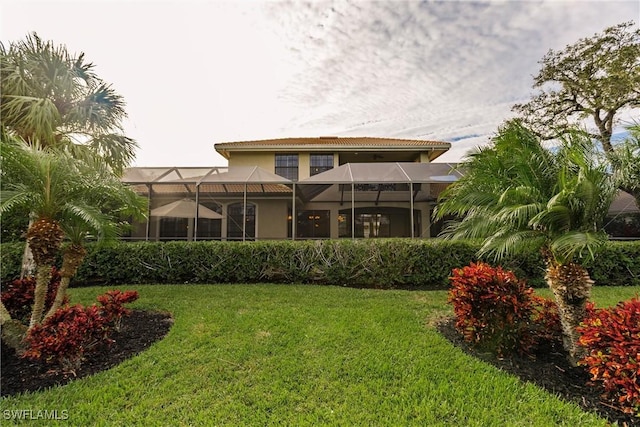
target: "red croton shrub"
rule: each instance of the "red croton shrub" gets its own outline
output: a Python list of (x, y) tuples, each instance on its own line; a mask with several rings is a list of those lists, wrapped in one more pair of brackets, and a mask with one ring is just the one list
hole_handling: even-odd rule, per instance
[(97, 306), (84, 307), (80, 305), (62, 307), (40, 325), (34, 326), (29, 332), (25, 340), (28, 346), (27, 350), (23, 353), (23, 357), (42, 361), (46, 363), (59, 365), (66, 371), (73, 372), (78, 369), (85, 355), (94, 351), (100, 346), (111, 344), (108, 322)]
[(513, 272), (504, 270), (500, 267), (495, 268), (485, 263), (480, 262), (458, 269), (454, 269), (450, 278), (451, 286), (448, 298), (454, 309), (456, 327), (463, 335), (465, 340), (479, 347), (501, 355), (516, 352), (520, 354), (528, 353), (536, 341), (529, 327), (533, 306), (533, 289), (527, 286), (524, 281), (517, 279)]
[(561, 345), (562, 339), (562, 328), (557, 305), (555, 301), (551, 299), (533, 295), (532, 300), (531, 325), (532, 331), (534, 333), (537, 344), (542, 341), (555, 342)]
[(59, 366), (65, 371), (74, 372), (79, 368), (86, 355), (104, 348), (113, 342), (111, 338), (114, 330), (119, 327), (122, 317), (130, 314), (130, 310), (126, 309), (123, 304), (135, 301), (139, 294), (135, 291), (122, 291), (114, 290), (96, 298), (102, 306), (94, 305), (86, 307), (79, 305), (62, 307), (41, 324), (34, 327), (29, 331), (25, 340), (28, 349), (21, 356), (31, 359)]
[(616, 400), (626, 413), (636, 413), (640, 411), (640, 299), (637, 297), (628, 301), (620, 302), (617, 306), (607, 309), (592, 309), (592, 312), (578, 329), (581, 335), (579, 343), (587, 349), (588, 355), (579, 362), (588, 368), (593, 381), (602, 384), (607, 398)]
[(124, 304), (133, 302), (138, 299), (139, 295), (137, 291), (127, 291), (123, 292), (119, 290), (111, 290), (102, 295), (97, 297), (98, 302), (102, 305), (102, 313), (107, 320), (112, 323), (116, 330), (120, 330), (122, 316), (128, 316), (131, 311), (123, 306)]
[[(13, 319), (22, 320), (28, 319), (31, 313), (31, 309), (34, 299), (34, 294), (36, 282), (34, 277), (30, 276), (23, 279), (17, 279), (2, 284), (1, 299), (3, 303), (11, 315)], [(56, 293), (61, 280), (61, 277), (57, 269), (53, 266), (52, 274), (47, 293), (45, 303), (45, 312), (49, 310), (55, 299)], [(68, 299), (65, 299), (64, 304), (68, 303)]]

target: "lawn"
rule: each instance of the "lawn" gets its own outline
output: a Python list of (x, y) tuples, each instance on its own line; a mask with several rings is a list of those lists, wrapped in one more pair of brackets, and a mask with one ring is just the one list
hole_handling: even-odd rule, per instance
[[(138, 289), (141, 297), (134, 307), (172, 312), (176, 322), (167, 337), (143, 353), (111, 370), (49, 390), (2, 399), (3, 419), (10, 410), (65, 410), (68, 417), (64, 425), (147, 425), (419, 425), (494, 426), (606, 425), (605, 421), (536, 387), (463, 353), (436, 332), (432, 320), (450, 312), (444, 291), (384, 291), (297, 285), (165, 285), (125, 287), (119, 289)], [(640, 287), (594, 289), (594, 298), (599, 305), (611, 305), (640, 293)], [(89, 303), (109, 288), (72, 289), (72, 302)]]

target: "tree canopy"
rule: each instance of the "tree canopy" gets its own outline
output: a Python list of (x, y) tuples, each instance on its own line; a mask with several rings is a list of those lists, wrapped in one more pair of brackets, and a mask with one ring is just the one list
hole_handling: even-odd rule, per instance
[(601, 228), (616, 191), (616, 184), (609, 174), (606, 163), (599, 162), (588, 135), (576, 131), (565, 136), (560, 147), (553, 151), (545, 148), (542, 141), (519, 121), (511, 121), (504, 125), (493, 139), (493, 145), (480, 150), (459, 166), (465, 175), (445, 190), (437, 207), (437, 218), (455, 214), (461, 220), (450, 224), (445, 235), (456, 238), (484, 238), (483, 252), (493, 254), (498, 258), (516, 253), (542, 249), (549, 260), (560, 263), (581, 262), (590, 257), (608, 238)]
[(602, 33), (583, 39), (558, 51), (551, 50), (540, 60), (541, 69), (534, 79), (534, 88), (539, 90), (528, 103), (515, 105), (514, 110), (520, 113), (525, 123), (545, 139), (552, 139), (569, 131), (578, 120), (595, 127), (592, 136), (601, 142), (605, 151), (609, 153), (613, 151), (611, 140), (614, 128), (620, 118), (619, 113), (626, 109), (636, 109), (640, 107), (640, 29), (631, 21), (607, 28)]
[(122, 122), (126, 116), (123, 99), (112, 87), (96, 75), (94, 65), (86, 61), (83, 53), (76, 55), (70, 53), (64, 45), (56, 45), (50, 41), (42, 41), (35, 32), (21, 41), (10, 43), (8, 48), (0, 42), (0, 72), (2, 91), (0, 98), (0, 114), (2, 118), (2, 139), (12, 136), (30, 145), (66, 147), (77, 157), (88, 155), (97, 155), (116, 172), (120, 173), (135, 157), (136, 142), (122, 134)]

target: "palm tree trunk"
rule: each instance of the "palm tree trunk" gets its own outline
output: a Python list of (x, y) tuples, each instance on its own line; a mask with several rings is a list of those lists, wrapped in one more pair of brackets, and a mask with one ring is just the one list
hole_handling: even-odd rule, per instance
[(26, 327), (17, 320), (11, 318), (11, 315), (2, 302), (0, 302), (0, 321), (2, 340), (5, 344), (19, 352), (22, 350), (23, 340), (26, 333)]
[(34, 260), (33, 255), (29, 246), (25, 244), (25, 249), (23, 255), (21, 269), (20, 279), (23, 279), (29, 276), (32, 276), (36, 268)]
[(41, 322), (49, 283), (51, 279), (52, 265), (39, 265), (36, 269), (36, 286), (34, 294), (34, 304), (32, 309), (32, 313), (29, 325), (29, 329)]
[(57, 310), (60, 308), (65, 298), (70, 281), (75, 275), (79, 266), (83, 261), (86, 254), (86, 250), (81, 244), (70, 244), (65, 250), (63, 256), (63, 262), (60, 272), (61, 280), (57, 290), (55, 299), (53, 303), (45, 317), (45, 319), (51, 316)]
[(546, 281), (553, 293), (557, 304), (563, 333), (563, 345), (568, 354), (569, 361), (574, 367), (585, 354), (585, 350), (578, 345), (579, 335), (576, 329), (584, 319), (586, 314), (586, 303), (590, 296), (593, 283), (587, 270), (583, 267), (574, 263), (560, 264), (554, 261), (550, 261), (547, 266)]
[(64, 234), (58, 222), (50, 218), (42, 217), (35, 221), (29, 228), (27, 232), (27, 242), (32, 251), (36, 266), (36, 286), (34, 294), (34, 303), (30, 320), (29, 329), (40, 323), (42, 319), (47, 291), (56, 254), (58, 251), (63, 240)]
[(43, 320), (45, 320), (51, 316), (61, 307), (63, 302), (66, 295), (69, 284), (72, 277), (68, 276), (61, 275), (61, 279), (57, 290), (55, 299), (52, 305), (46, 315), (45, 315)]
[[(33, 254), (29, 245), (27, 244), (25, 247), (23, 254), (22, 261), (20, 279), (24, 279), (25, 277), (32, 276), (34, 272), (36, 267), (34, 259)], [(28, 227), (31, 227), (33, 223), (33, 219), (30, 219)]]

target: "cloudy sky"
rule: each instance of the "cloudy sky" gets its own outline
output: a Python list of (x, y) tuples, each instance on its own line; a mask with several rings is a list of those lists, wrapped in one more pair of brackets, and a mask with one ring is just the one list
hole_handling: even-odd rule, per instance
[(470, 147), (485, 143), (511, 112), (512, 104), (526, 101), (532, 92), (532, 76), (538, 71), (540, 58), (550, 49), (558, 49), (623, 21), (640, 22), (640, 1), (596, 1), (562, 0), (472, 2), (468, 1), (244, 1), (164, 0), (110, 1), (0, 0), (0, 39), (5, 45), (35, 30), (42, 38), (65, 44), (71, 52), (85, 52), (87, 59), (96, 65), (96, 72), (126, 98), (128, 116), (124, 131), (139, 142), (136, 166), (178, 166), (223, 165), (227, 162), (214, 152), (213, 143), (243, 140), (320, 135), (393, 137), (451, 141), (454, 147), (440, 161), (458, 161)]

